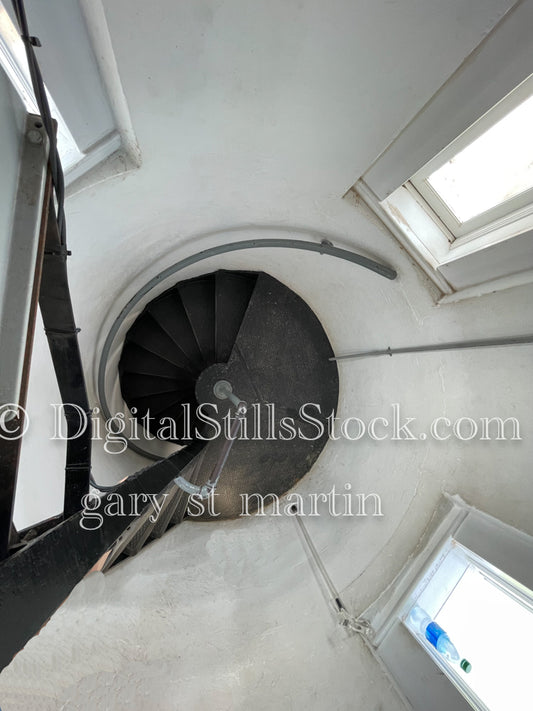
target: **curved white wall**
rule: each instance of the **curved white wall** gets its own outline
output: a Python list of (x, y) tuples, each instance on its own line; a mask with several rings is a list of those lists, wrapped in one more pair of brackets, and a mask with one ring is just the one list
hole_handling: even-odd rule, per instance
[[(220, 267), (263, 269), (289, 285), (309, 303), (323, 322), (336, 352), (531, 332), (531, 288), (523, 287), (457, 304), (437, 307), (430, 287), (394, 240), (365, 208), (339, 197), (445, 79), (507, 7), (506, 2), (474, 3), (477, 13), (460, 3), (415, 2), (367, 4), (273, 3), (254, 12), (244, 3), (127, 3), (117, 0), (106, 7), (117, 57), (144, 160), (141, 170), (89, 188), (68, 199), (71, 283), (82, 349), (94, 403), (93, 373), (103, 328), (141, 284), (163, 267), (238, 232), (245, 239), (273, 226), (289, 237), (293, 228), (323, 233), (335, 243), (386, 261), (399, 270), (394, 283), (350, 264), (313, 254), (266, 250), (228, 255), (187, 270), (184, 277)], [(402, 705), (358, 639), (342, 637), (329, 613), (290, 519), (266, 518), (213, 524), (186, 523), (105, 576), (93, 574), (83, 582), (47, 626), (0, 676), (0, 705), (8, 710), (121, 708), (196, 709), (400, 709)], [(306, 521), (332, 577), (357, 613), (378, 596), (405, 562), (424, 529), (443, 489), (461, 495), (466, 501), (530, 533), (531, 477), (531, 348), (523, 347), (370, 359), (341, 365), (341, 417), (390, 416), (392, 403), (399, 403), (404, 415), (418, 418), (420, 431), (435, 417), (515, 416), (522, 423), (522, 442), (348, 441), (330, 442), (312, 471), (297, 488), (302, 493), (327, 491), (351, 482), (354, 492), (379, 493), (383, 504), (383, 518), (315, 518)], [(48, 441), (51, 402), (58, 402), (42, 337), (36, 341), (29, 408), (33, 426), (24, 446), (17, 506), (17, 522), (20, 527), (60, 509), (64, 445)], [(134, 453), (111, 456), (95, 445), (93, 475), (102, 482), (114, 482), (146, 463)], [(436, 50), (423, 62), (407, 39), (411, 30)], [(363, 41), (381, 31), (380, 46)]]

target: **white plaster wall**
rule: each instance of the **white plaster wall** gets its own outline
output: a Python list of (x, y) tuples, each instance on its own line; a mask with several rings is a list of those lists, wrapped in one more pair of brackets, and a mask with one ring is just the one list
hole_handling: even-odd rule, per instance
[(197, 526), (187, 523), (163, 539), (156, 555), (148, 548), (135, 560), (136, 570), (120, 566), (105, 576), (99, 573), (89, 575), (43, 631), (2, 674), (2, 708), (11, 711), (34, 709), (155, 709), (166, 711), (180, 709), (230, 711), (237, 709), (378, 709), (389, 711), (402, 708), (359, 639), (347, 637), (335, 626), (302, 558), (292, 521), (281, 522), (284, 542), (280, 545), (280, 525), (267, 518), (257, 524), (255, 536), (233, 522), (221, 529), (209, 525), (208, 537), (198, 536)]
[[(88, 189), (68, 199), (71, 285), (90, 386), (103, 331), (133, 292), (162, 268), (191, 253), (240, 234), (243, 239), (273, 227), (289, 237), (293, 228), (322, 232), (334, 242), (388, 262), (399, 270), (393, 283), (353, 265), (310, 254), (266, 250), (225, 256), (188, 270), (184, 277), (219, 267), (264, 269), (291, 286), (308, 301), (321, 319), (337, 352), (532, 332), (531, 288), (523, 287), (452, 305), (437, 307), (431, 289), (393, 239), (364, 207), (341, 199), (341, 195), (478, 42), (510, 3), (482, 2), (317, 3), (128, 3), (117, 1), (105, 3), (112, 37), (143, 156), (142, 169)], [(336, 629), (303, 552), (292, 520), (268, 518), (215, 524), (186, 523), (105, 576), (94, 574), (83, 582), (40, 634), (0, 676), (0, 704), (3, 710), (121, 708), (196, 709), (369, 709), (394, 711), (402, 705), (358, 639), (345, 639)], [(340, 416), (390, 416), (390, 404), (399, 402), (405, 415), (418, 418), (421, 432), (433, 417), (516, 416), (522, 424), (522, 442), (332, 441), (298, 489), (301, 493), (327, 491), (351, 482), (354, 492), (377, 492), (383, 500), (383, 518), (308, 518), (308, 526), (334, 580), (356, 613), (377, 597), (405, 562), (429, 520), (442, 489), (458, 493), (471, 504), (531, 533), (531, 413), (530, 347), (371, 359), (341, 366)], [(62, 480), (62, 446), (48, 441), (49, 404), (57, 397), (41, 340), (37, 341), (29, 407), (37, 422), (24, 446), (17, 510), (19, 526), (60, 509)], [(113, 482), (145, 463), (138, 455), (108, 456), (96, 445), (93, 474), (102, 482)]]

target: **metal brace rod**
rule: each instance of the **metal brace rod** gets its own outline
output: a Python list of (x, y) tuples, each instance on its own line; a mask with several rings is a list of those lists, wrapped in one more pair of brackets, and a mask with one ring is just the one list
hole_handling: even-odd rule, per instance
[(331, 579), (299, 513), (296, 504), (291, 507), (291, 512), (294, 517), (315, 564), (331, 597), (331, 601), (338, 620), (340, 625), (352, 631), (367, 637), (371, 635), (372, 629), (368, 620), (358, 617), (357, 618), (349, 613), (341, 598), (339, 593)]
[(430, 352), (453, 350), (472, 349), (488, 347), (496, 347), (516, 345), (524, 345), (533, 344), (533, 335), (520, 336), (496, 338), (458, 342), (453, 342), (420, 346), (406, 347), (392, 349), (389, 347), (385, 349), (359, 352), (332, 357), (328, 360), (334, 361), (350, 360), (387, 355), (391, 356), (400, 354)]

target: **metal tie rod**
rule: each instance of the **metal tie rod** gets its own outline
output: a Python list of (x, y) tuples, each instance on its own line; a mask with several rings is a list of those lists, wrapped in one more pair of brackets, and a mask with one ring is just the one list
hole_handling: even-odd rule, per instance
[(473, 349), (487, 347), (497, 347), (504, 346), (533, 344), (533, 335), (507, 337), (446, 343), (407, 347), (392, 349), (389, 347), (385, 349), (369, 351), (364, 351), (332, 357), (328, 360), (335, 361), (357, 359), (387, 355), (391, 356), (400, 354), (413, 353), (431, 352), (452, 350)]
[(331, 579), (317, 550), (313, 542), (298, 510), (298, 506), (295, 503), (291, 508), (291, 513), (301, 533), (304, 542), (311, 557), (315, 564), (325, 586), (329, 594), (331, 603), (340, 625), (353, 631), (367, 636), (371, 636), (372, 630), (370, 623), (366, 620), (360, 617), (357, 618), (350, 614), (342, 600), (338, 591)]
[(202, 485), (197, 485), (187, 480), (181, 475), (174, 479), (174, 483), (185, 492), (205, 500), (214, 494), (216, 488), (221, 474), (247, 413), (248, 405), (235, 395), (231, 384), (225, 380), (220, 380), (214, 386), (213, 391), (216, 397), (223, 400), (228, 398), (235, 406), (235, 421), (232, 426), (229, 434), (229, 438), (224, 441), (219, 453), (217, 460), (208, 481)]

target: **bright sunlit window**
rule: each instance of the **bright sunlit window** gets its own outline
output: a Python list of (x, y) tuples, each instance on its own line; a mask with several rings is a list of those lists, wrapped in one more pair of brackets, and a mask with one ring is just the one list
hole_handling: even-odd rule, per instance
[(362, 180), (356, 184), (356, 190), (378, 214), (384, 213), (398, 237), (444, 293), (451, 297), (457, 292), (469, 293), (470, 288), (478, 289), (490, 283), (490, 291), (533, 282), (533, 75), (530, 75), (432, 158), (407, 180), (376, 204), (376, 193)]
[[(428, 584), (416, 601), (416, 606), (407, 613), (405, 623), (411, 632), (440, 665), (473, 707), (479, 711), (503, 711), (531, 708), (531, 640), (533, 636), (533, 594), (452, 540), (446, 552), (433, 565)], [(459, 659), (451, 660), (430, 641), (438, 628), (442, 628), (458, 654)], [(461, 666), (463, 658), (468, 661), (466, 673)], [(428, 621), (435, 624), (426, 635)]]
[(531, 695), (531, 642), (533, 631), (533, 611), (524, 599), (510, 594), (473, 566), (470, 566), (436, 617), (436, 622), (447, 631), (451, 639), (455, 639), (458, 647), (472, 663), (472, 668), (466, 680), (469, 686), (490, 711), (507, 711), (511, 708), (527, 709)]
[(428, 177), (429, 183), (454, 213), (458, 221), (462, 223), (496, 206), (533, 187), (533, 96), (521, 104)]
[(533, 84), (531, 77), (490, 111), (479, 121), (413, 176), (409, 183), (426, 202), (428, 206), (444, 224), (453, 238), (457, 239), (491, 229), (512, 222), (513, 217), (522, 218), (525, 213), (533, 213)]

